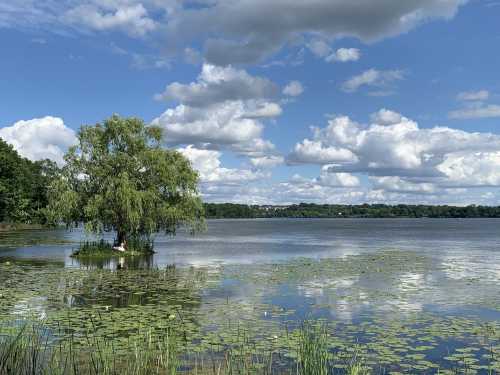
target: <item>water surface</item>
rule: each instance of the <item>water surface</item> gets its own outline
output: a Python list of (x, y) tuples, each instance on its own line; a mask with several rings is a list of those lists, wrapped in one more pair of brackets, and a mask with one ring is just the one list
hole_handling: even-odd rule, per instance
[(324, 319), (332, 328), (331, 347), (340, 350), (356, 346), (370, 361), (394, 370), (426, 373), (466, 366), (470, 372), (486, 373), (496, 366), (500, 369), (500, 251), (500, 219), (260, 219), (256, 220), (213, 220), (208, 222), (208, 232), (193, 237), (181, 232), (175, 237), (158, 235), (155, 240), (156, 253), (153, 257), (80, 262), (70, 257), (71, 252), (87, 235), (80, 230), (35, 231), (0, 234), (0, 281), (3, 286), (0, 313), (4, 320), (35, 315), (63, 322), (69, 310), (76, 321), (71, 324), (84, 328), (84, 318), (93, 311), (98, 311), (111, 321), (121, 320), (127, 323), (119, 329), (116, 325), (98, 327), (102, 334), (116, 339), (132, 332), (138, 321), (144, 324), (159, 324), (165, 316), (177, 316), (190, 324), (188, 331), (194, 342), (232, 342), (235, 326), (247, 325), (257, 340), (271, 346), (288, 346), (282, 339), (284, 330), (292, 330), (305, 319)]

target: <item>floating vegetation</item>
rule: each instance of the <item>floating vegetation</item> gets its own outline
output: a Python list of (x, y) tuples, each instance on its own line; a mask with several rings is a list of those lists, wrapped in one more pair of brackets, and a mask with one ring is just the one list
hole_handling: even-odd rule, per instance
[[(99, 268), (100, 260), (79, 260), (80, 268), (64, 268), (60, 265), (16, 261), (0, 262), (0, 316), (5, 334), (14, 337), (9, 329), (20, 321), (42, 321), (47, 341), (87, 352), (90, 338), (115, 356), (132, 360), (134, 351), (148, 336), (153, 344), (166, 332), (176, 339), (177, 362), (175, 371), (220, 374), (333, 374), (397, 373), (428, 374), (493, 374), (500, 373), (500, 302), (498, 284), (492, 284), (489, 273), (471, 284), (468, 274), (459, 278), (450, 267), (428, 256), (407, 251), (388, 250), (370, 254), (353, 255), (334, 259), (297, 259), (282, 263), (223, 266), (154, 268), (152, 261), (141, 258), (149, 267), (139, 265), (114, 271)], [(159, 348), (148, 351), (152, 358), (139, 360), (158, 363)], [(162, 367), (161, 373), (174, 373)]]
[(63, 234), (57, 231), (51, 231), (40, 229), (32, 229), (28, 230), (20, 229), (11, 229), (4, 231), (0, 231), (0, 250), (5, 249), (10, 250), (22, 247), (44, 246), (51, 245), (57, 245), (70, 244), (73, 242), (65, 238)]

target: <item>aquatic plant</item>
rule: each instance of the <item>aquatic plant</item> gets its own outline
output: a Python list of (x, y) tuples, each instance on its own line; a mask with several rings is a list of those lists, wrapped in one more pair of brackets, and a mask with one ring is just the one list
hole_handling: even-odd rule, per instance
[(113, 245), (110, 243), (102, 239), (98, 241), (87, 241), (81, 242), (77, 249), (73, 251), (71, 256), (79, 258), (90, 257), (103, 257), (118, 256), (122, 257), (148, 255), (155, 253), (153, 249), (154, 245), (152, 240), (144, 237), (134, 236), (129, 239), (127, 243), (127, 247), (125, 252), (119, 252), (113, 249)]
[[(15, 327), (9, 327), (10, 334), (3, 336), (0, 342), (0, 375), (70, 374), (139, 375), (159, 374), (174, 375), (180, 372), (187, 374), (212, 375), (231, 375), (242, 374), (269, 375), (273, 374), (316, 375), (332, 374), (335, 366), (333, 359), (327, 348), (326, 329), (307, 321), (301, 329), (299, 344), (299, 356), (296, 364), (288, 360), (286, 368), (278, 361), (279, 353), (258, 349), (256, 345), (245, 339), (236, 347), (193, 354), (183, 349), (182, 338), (174, 325), (159, 331), (146, 330), (138, 337), (128, 340), (129, 351), (125, 352), (116, 351), (112, 340), (94, 336), (88, 331), (84, 336), (83, 342), (77, 342), (73, 335), (64, 340), (40, 323), (28, 323)], [(361, 363), (356, 363), (344, 372), (348, 375), (358, 375), (367, 373)]]
[(298, 357), (298, 365), (300, 374), (315, 375), (327, 375), (329, 366), (332, 359), (331, 355), (328, 349), (328, 334), (325, 326), (321, 325), (314, 325), (310, 322), (305, 322), (302, 327), (299, 338)]
[(43, 374), (116, 374), (135, 375), (166, 374), (175, 375), (179, 366), (178, 357), (177, 337), (174, 330), (167, 329), (161, 334), (154, 334), (150, 331), (146, 331), (140, 339), (130, 340), (130, 351), (125, 355), (116, 352), (112, 340), (108, 340), (88, 334), (85, 335), (85, 345), (79, 347), (72, 336), (67, 340), (58, 340), (47, 328), (40, 324), (33, 323), (21, 326), (16, 333), (3, 337), (0, 341), (0, 374), (32, 375)]
[[(88, 260), (88, 268), (62, 268), (60, 264), (45, 264), (23, 260), (0, 262), (0, 319), (11, 322), (33, 317), (44, 319), (44, 326), (61, 342), (72, 343), (73, 352), (87, 351), (87, 335), (111, 346), (117, 358), (133, 357), (132, 342), (141, 342), (149, 330), (153, 338), (174, 326), (178, 337), (179, 370), (215, 374), (244, 374), (248, 373), (297, 374), (301, 366), (321, 374), (322, 367), (313, 364), (327, 363), (328, 374), (364, 373), (369, 368), (374, 373), (434, 373), (447, 374), (464, 373), (495, 374), (500, 371), (500, 320), (486, 320), (475, 311), (459, 310), (466, 303), (495, 316), (500, 307), (495, 295), (498, 289), (488, 276), (472, 283), (467, 279), (445, 278), (451, 266), (431, 263), (427, 255), (392, 250), (371, 254), (353, 255), (338, 259), (311, 260), (299, 259), (280, 264), (233, 266), (142, 268), (144, 264), (133, 265), (142, 257), (127, 258), (125, 271), (117, 272), (94, 268), (90, 265), (105, 262)], [(419, 303), (434, 301), (441, 310), (419, 309)], [(424, 282), (414, 275), (439, 274), (443, 276)], [(300, 323), (305, 317), (311, 319), (304, 328), (323, 334), (307, 334)], [(288, 306), (268, 296), (286, 299)], [(75, 260), (74, 264), (82, 266), (82, 260)], [(313, 347), (325, 348), (314, 352)], [(323, 317), (326, 323), (317, 320)]]

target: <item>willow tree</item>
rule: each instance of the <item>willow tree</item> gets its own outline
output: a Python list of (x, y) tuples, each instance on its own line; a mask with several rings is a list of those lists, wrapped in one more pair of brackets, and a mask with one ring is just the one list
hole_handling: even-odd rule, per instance
[(87, 230), (96, 233), (115, 231), (117, 236), (117, 242), (121, 243), (130, 238), (147, 237), (156, 232), (174, 233), (179, 226), (186, 225), (193, 231), (203, 226), (203, 206), (197, 191), (198, 175), (192, 168), (190, 162), (179, 152), (161, 147), (162, 135), (161, 129), (147, 125), (139, 118), (122, 118), (115, 115), (101, 123), (91, 126), (82, 126), (79, 132), (77, 145), (69, 149), (65, 157), (65, 163), (60, 176), (52, 186), (50, 202), (47, 211), (49, 221), (54, 224), (63, 222), (69, 227), (74, 227), (83, 222)]

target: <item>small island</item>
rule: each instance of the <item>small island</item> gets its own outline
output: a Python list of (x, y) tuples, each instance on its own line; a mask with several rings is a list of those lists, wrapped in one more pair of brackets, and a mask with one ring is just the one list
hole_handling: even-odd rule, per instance
[(48, 189), (48, 203), (45, 213), (48, 225), (56, 226), (63, 224), (68, 228), (73, 228), (83, 223), (87, 232), (100, 235), (106, 232), (116, 233), (113, 244), (104, 240), (83, 243), (73, 252), (72, 257), (135, 256), (153, 254), (152, 234), (160, 232), (174, 234), (179, 226), (186, 226), (192, 231), (203, 229), (203, 206), (197, 190), (198, 174), (193, 170), (189, 161), (177, 151), (161, 148), (162, 133), (159, 128), (148, 126), (139, 118), (123, 118), (115, 115), (100, 124), (82, 127), (78, 134), (78, 144), (71, 148), (65, 156), (65, 164), (57, 173)]

